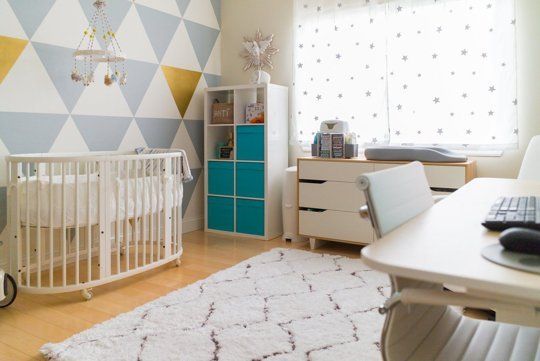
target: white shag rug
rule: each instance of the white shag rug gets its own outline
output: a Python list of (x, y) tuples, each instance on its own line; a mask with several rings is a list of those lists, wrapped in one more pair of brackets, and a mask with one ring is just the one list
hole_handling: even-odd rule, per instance
[(359, 260), (339, 256), (318, 254), (304, 251), (277, 248), (247, 260), (195, 283), (75, 335), (61, 343), (44, 345), (41, 350), (44, 356), (51, 360), (116, 360), (247, 361), (257, 360), (280, 361), (353, 361), (381, 360), (379, 340), (384, 318), (378, 314), (377, 307), (383, 303), (390, 290), (388, 276), (371, 270)]

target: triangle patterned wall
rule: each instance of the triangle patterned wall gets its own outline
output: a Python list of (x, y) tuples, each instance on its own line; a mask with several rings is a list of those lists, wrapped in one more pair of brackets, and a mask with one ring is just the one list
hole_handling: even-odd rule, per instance
[[(202, 218), (202, 185), (202, 139), (203, 119), (193, 119), (192, 114), (203, 114), (202, 109), (191, 109), (201, 104), (204, 87), (220, 84), (220, 0), (140, 0), (135, 3), (130, 0), (110, 0), (107, 9), (111, 23), (127, 56), (128, 86), (105, 87), (102, 82), (105, 69), (101, 64), (96, 71), (96, 82), (88, 88), (70, 81), (72, 62), (71, 55), (82, 35), (92, 10), (92, 0), (0, 0), (0, 65), (0, 161), (7, 154), (44, 152), (79, 152), (109, 150), (126, 150), (138, 147), (179, 147), (187, 150), (195, 180), (185, 188), (183, 209), (185, 216), (193, 219)], [(6, 168), (0, 166), (0, 265), (6, 253), (7, 234), (6, 223)]]

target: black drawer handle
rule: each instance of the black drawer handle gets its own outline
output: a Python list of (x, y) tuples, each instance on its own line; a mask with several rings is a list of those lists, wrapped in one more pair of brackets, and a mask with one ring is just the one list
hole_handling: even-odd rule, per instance
[(325, 209), (312, 208), (306, 207), (300, 207), (299, 209), (300, 211), (304, 211), (316, 213), (322, 213), (328, 211)]
[(441, 192), (452, 193), (458, 190), (453, 188), (434, 187), (430, 187), (431, 190), (435, 192)]
[(323, 184), (329, 181), (323, 180), (314, 180), (304, 179), (300, 179), (299, 182), (301, 183), (318, 184)]

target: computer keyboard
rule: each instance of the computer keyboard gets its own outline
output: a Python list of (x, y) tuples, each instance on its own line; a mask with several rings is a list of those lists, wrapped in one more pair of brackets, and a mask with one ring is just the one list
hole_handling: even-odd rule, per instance
[(501, 197), (493, 204), (490, 211), (485, 220), (482, 224), (487, 228), (491, 230), (500, 231), (514, 227), (522, 227), (536, 229), (540, 229), (540, 205), (538, 205), (540, 197), (530, 196), (525, 197)]

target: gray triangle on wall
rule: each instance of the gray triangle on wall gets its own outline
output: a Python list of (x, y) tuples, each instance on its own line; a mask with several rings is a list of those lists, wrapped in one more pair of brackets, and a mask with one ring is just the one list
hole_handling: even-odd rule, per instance
[(184, 216), (188, 207), (194, 192), (203, 170), (202, 168), (199, 169), (191, 169), (192, 177), (193, 175), (193, 180), (190, 182), (184, 183), (183, 188), (182, 213)]
[(211, 3), (213, 7), (214, 11), (215, 14), (219, 24), (221, 27), (221, 1), (223, 0), (211, 0)]
[(191, 41), (200, 65), (201, 69), (205, 68), (213, 49), (217, 39), (220, 32), (219, 30), (184, 19), (187, 31)]
[(197, 153), (198, 158), (202, 163), (204, 159), (204, 121), (200, 120), (190, 120), (184, 119), (184, 124), (187, 130), (188, 134)]
[(216, 87), (220, 85), (221, 81), (221, 76), (207, 73), (204, 73), (204, 75), (206, 82), (209, 87)]
[(133, 118), (129, 117), (95, 116), (81, 115), (71, 115), (75, 123), (86, 143), (90, 151), (113, 151), (118, 149)]
[(181, 15), (183, 16), (186, 11), (188, 6), (189, 6), (191, 0), (176, 0), (176, 2), (180, 11)]
[(29, 39), (32, 37), (51, 9), (55, 2), (55, 0), (41, 0), (37, 1), (25, 0), (8, 0), (8, 1), (16, 16), (27, 35)]
[(130, 74), (134, 74), (129, 79), (126, 85), (119, 86), (133, 114), (136, 113), (156, 72), (159, 65), (140, 61), (127, 59), (125, 63), (126, 71)]
[(136, 4), (136, 8), (141, 19), (151, 44), (157, 57), (160, 62), (169, 46), (173, 37), (177, 30), (180, 23), (180, 18), (176, 16), (157, 10), (142, 5)]
[[(105, 10), (106, 13), (113, 31), (117, 31), (123, 21), (129, 10), (132, 4), (132, 0), (117, 0), (113, 1), (108, 1)], [(78, 0), (89, 22), (95, 13), (96, 9), (93, 5), (94, 1), (90, 0)]]
[(148, 146), (152, 148), (162, 148), (167, 149), (171, 147), (181, 122), (181, 119), (153, 118), (135, 118), (137, 124)]
[(45, 153), (49, 151), (62, 128), (66, 122), (69, 116), (68, 114), (50, 114), (28, 113), (0, 112), (0, 138), (8, 150), (11, 154), (30, 153)]
[(80, 83), (74, 83), (69, 76), (73, 66), (73, 49), (52, 45), (42, 43), (32, 42), (34, 48), (62, 99), (68, 110), (72, 111), (84, 90), (84, 86)]
[[(113, 1), (108, 1), (105, 11), (109, 20), (110, 25), (113, 31), (116, 32), (125, 18), (132, 4), (132, 0), (117, 0)], [(79, 0), (81, 6), (89, 22), (97, 9), (93, 5), (94, 1), (90, 0)], [(97, 39), (102, 47), (104, 48), (105, 41), (99, 35)], [(98, 29), (98, 33), (102, 30)]]

